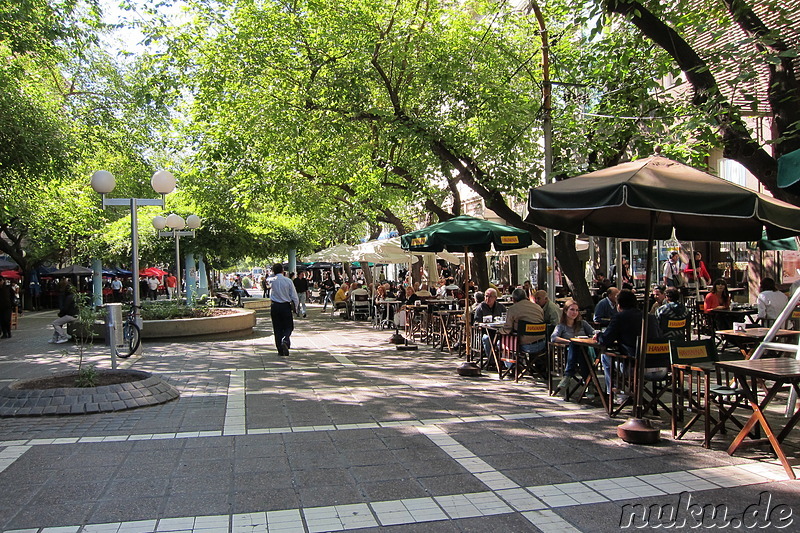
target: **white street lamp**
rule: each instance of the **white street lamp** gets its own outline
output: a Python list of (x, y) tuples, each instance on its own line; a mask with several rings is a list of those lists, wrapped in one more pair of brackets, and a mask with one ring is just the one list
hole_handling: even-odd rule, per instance
[[(200, 217), (193, 214), (188, 216), (185, 221), (180, 215), (173, 213), (166, 217), (160, 216), (153, 217), (152, 223), (155, 229), (159, 231), (159, 237), (175, 237), (176, 267), (176, 276), (177, 280), (176, 293), (177, 298), (180, 299), (181, 281), (180, 252), (180, 237), (194, 237), (196, 229), (200, 227), (201, 223)], [(171, 231), (161, 231), (168, 227)], [(183, 230), (187, 228), (190, 230)]]
[[(91, 186), (94, 191), (101, 194), (103, 209), (110, 206), (129, 206), (131, 217), (132, 259), (132, 267), (133, 275), (138, 277), (139, 271), (138, 229), (137, 208), (141, 205), (150, 205), (164, 207), (164, 196), (174, 190), (176, 183), (174, 176), (168, 171), (158, 171), (151, 177), (151, 184), (155, 192), (161, 195), (161, 199), (119, 198), (106, 198), (107, 194), (113, 191), (115, 184), (115, 179), (112, 173), (104, 170), (98, 170), (91, 175)], [(138, 280), (134, 279), (133, 288), (133, 311), (137, 325), (141, 328), (143, 324), (140, 312), (140, 293)], [(140, 346), (137, 351), (141, 350)]]

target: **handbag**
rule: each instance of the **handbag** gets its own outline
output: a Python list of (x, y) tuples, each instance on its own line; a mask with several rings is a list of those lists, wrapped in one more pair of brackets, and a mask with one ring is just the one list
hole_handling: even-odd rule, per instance
[(686, 284), (684, 276), (680, 273), (676, 273), (672, 275), (673, 286), (676, 287), (682, 287)]

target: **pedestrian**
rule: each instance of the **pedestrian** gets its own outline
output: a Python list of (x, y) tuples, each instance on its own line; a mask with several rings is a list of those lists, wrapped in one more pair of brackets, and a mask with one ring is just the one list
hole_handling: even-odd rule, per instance
[(273, 267), (274, 276), (271, 280), (271, 316), (275, 341), (279, 355), (288, 357), (291, 344), (290, 336), (293, 330), (293, 321), (292, 310), (299, 308), (298, 296), (293, 283), (283, 275), (283, 267), (282, 263), (276, 263)]
[(174, 299), (176, 296), (177, 284), (177, 280), (176, 276), (174, 276), (172, 272), (169, 272), (166, 278), (165, 283), (167, 290), (169, 299)]
[(156, 276), (151, 276), (148, 280), (149, 295), (152, 300), (157, 300), (158, 296), (158, 292), (159, 282)]
[(334, 296), (336, 292), (336, 288), (335, 284), (332, 279), (329, 272), (325, 272), (321, 287), (324, 293), (323, 302), (323, 308), (322, 312), (325, 312), (329, 302), (333, 307), (334, 300)]
[(0, 276), (0, 332), (2, 332), (1, 338), (11, 338), (11, 325), (12, 311), (14, 306), (12, 290), (8, 280)]
[(116, 276), (112, 276), (112, 278), (110, 286), (111, 286), (113, 302), (118, 303), (122, 301), (122, 283)]
[(296, 313), (298, 317), (302, 316), (304, 319), (306, 316), (306, 308), (307, 294), (309, 286), (305, 271), (301, 271), (293, 281), (298, 296), (299, 304)]
[(59, 344), (69, 342), (69, 337), (63, 327), (69, 323), (78, 320), (79, 313), (76, 301), (76, 292), (68, 278), (64, 288), (64, 293), (63, 302), (59, 310), (58, 317), (52, 323), (54, 330), (53, 338), (48, 342)]

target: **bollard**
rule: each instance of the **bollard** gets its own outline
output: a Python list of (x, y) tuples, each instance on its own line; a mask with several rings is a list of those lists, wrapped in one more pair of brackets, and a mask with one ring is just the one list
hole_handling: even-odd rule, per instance
[(122, 303), (110, 303), (106, 305), (107, 316), (106, 314), (106, 340), (111, 349), (112, 370), (117, 368), (117, 346), (123, 344), (123, 328), (122, 307)]

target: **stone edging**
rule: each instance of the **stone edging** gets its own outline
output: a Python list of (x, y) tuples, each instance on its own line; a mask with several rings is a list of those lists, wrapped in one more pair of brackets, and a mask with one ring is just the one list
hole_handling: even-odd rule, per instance
[[(89, 388), (20, 389), (16, 387), (25, 382), (17, 382), (0, 390), (0, 417), (10, 417), (87, 414), (120, 411), (165, 403), (179, 397), (179, 391), (159, 377), (146, 372), (128, 370), (127, 373), (139, 374), (142, 379), (135, 381)], [(62, 374), (74, 374), (74, 372), (63, 372)]]

